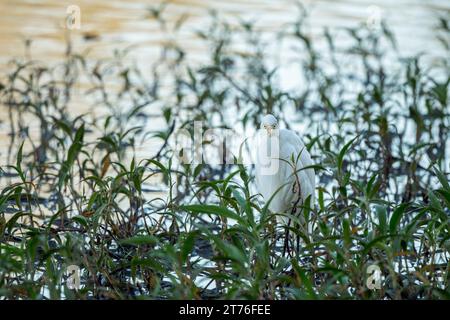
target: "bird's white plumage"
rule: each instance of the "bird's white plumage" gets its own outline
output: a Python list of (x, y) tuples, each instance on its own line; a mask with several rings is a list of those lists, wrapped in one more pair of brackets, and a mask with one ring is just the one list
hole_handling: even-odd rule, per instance
[[(277, 129), (277, 123), (273, 124), (273, 116), (269, 115), (264, 117), (261, 126), (262, 128), (269, 129), (266, 134), (263, 133), (257, 147), (259, 149), (269, 150), (270, 138), (278, 138), (278, 146), (279, 150), (278, 157), (272, 158), (268, 161), (276, 161), (275, 166), (279, 169), (269, 173), (264, 169), (264, 165), (267, 169), (267, 158), (262, 164), (257, 157), (256, 168), (256, 182), (257, 188), (266, 202), (270, 200), (269, 209), (275, 213), (286, 213), (290, 214), (294, 205), (302, 205), (307, 196), (311, 196), (310, 204), (314, 204), (315, 176), (314, 168), (310, 168), (303, 170), (299, 170), (305, 167), (313, 165), (311, 157), (300, 137), (293, 131), (284, 129)], [(288, 219), (280, 217), (279, 222), (286, 224)], [(300, 185), (299, 188), (296, 183), (297, 178)]]

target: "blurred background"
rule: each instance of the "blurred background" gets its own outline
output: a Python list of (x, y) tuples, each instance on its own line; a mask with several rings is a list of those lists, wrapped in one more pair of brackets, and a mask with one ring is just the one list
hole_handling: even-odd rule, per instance
[[(134, 63), (151, 82), (152, 70), (162, 53), (161, 48), (169, 47), (172, 42), (184, 52), (190, 65), (205, 64), (211, 55), (211, 50), (198, 33), (209, 28), (214, 12), (232, 28), (236, 27), (234, 46), (242, 53), (249, 49), (247, 39), (242, 38), (242, 45), (239, 44), (239, 25), (248, 21), (266, 42), (264, 56), (277, 70), (280, 87), (285, 90), (301, 90), (307, 87), (300, 68), (291, 66), (306, 51), (293, 45), (293, 40), (288, 38), (281, 43), (276, 40), (299, 16), (299, 7), (306, 11), (308, 18), (302, 27), (302, 32), (313, 40), (315, 49), (318, 53), (327, 51), (327, 42), (324, 35), (324, 29), (330, 30), (336, 44), (345, 45), (350, 41), (346, 29), (366, 25), (376, 26), (383, 20), (396, 39), (398, 51), (394, 54), (404, 57), (425, 53), (420, 60), (432, 66), (436, 58), (445, 54), (435, 33), (438, 17), (450, 13), (450, 1), (434, 0), (401, 0), (397, 1), (381, 0), (360, 0), (356, 1), (316, 0), (299, 1), (289, 0), (247, 0), (243, 1), (195, 0), (171, 0), (163, 2), (158, 0), (105, 1), (97, 0), (70, 1), (52, 0), (45, 1), (21, 0), (0, 0), (0, 7), (0, 72), (7, 72), (10, 68), (9, 62), (13, 59), (29, 59), (44, 62), (49, 66), (55, 66), (63, 59), (67, 51), (67, 43), (71, 43), (70, 50), (82, 56), (90, 64), (114, 57), (116, 50), (123, 51), (130, 49), (121, 59), (126, 64)], [(87, 100), (82, 91), (89, 87), (88, 79), (80, 78), (69, 105), (70, 112), (76, 115), (88, 112), (101, 112), (92, 107), (92, 100)], [(0, 121), (0, 158), (4, 164), (7, 145), (7, 121)], [(80, 28), (68, 28), (67, 16), (70, 5), (80, 9)], [(138, 155), (144, 157), (157, 149), (157, 144), (150, 139), (138, 148)], [(349, 68), (354, 68), (351, 56), (344, 55), (339, 62), (346, 66), (346, 60)], [(164, 129), (164, 123), (156, 119), (152, 124), (154, 129)], [(6, 108), (1, 108), (0, 120), (7, 120)], [(39, 130), (32, 122), (29, 129), (32, 135)], [(388, 65), (399, 56), (390, 56), (385, 61)], [(158, 15), (164, 16), (164, 22), (158, 21)], [(161, 83), (169, 89), (173, 84)], [(109, 81), (109, 89), (114, 85)]]
[[(324, 27), (333, 28), (353, 27), (372, 19), (382, 18), (393, 31), (398, 40), (399, 49), (405, 54), (413, 54), (436, 45), (433, 28), (437, 16), (450, 11), (450, 1), (440, 0), (355, 0), (351, 1), (339, 0), (313, 0), (303, 1), (281, 0), (243, 0), (239, 1), (201, 0), (169, 0), (165, 9), (165, 18), (175, 23), (182, 15), (185, 22), (178, 39), (185, 49), (200, 59), (205, 50), (192, 31), (201, 29), (209, 19), (208, 11), (214, 10), (226, 17), (231, 17), (230, 23), (238, 23), (240, 19), (255, 22), (258, 29), (268, 34), (278, 32), (284, 25), (296, 17), (295, 3), (301, 2), (310, 12), (309, 32), (317, 37), (321, 34)], [(32, 50), (33, 58), (49, 60), (60, 58), (64, 54), (66, 34), (64, 29), (67, 6), (76, 5), (81, 9), (81, 29), (72, 31), (72, 40), (78, 50), (89, 49), (91, 57), (103, 58), (111, 55), (112, 50), (118, 47), (131, 45), (139, 47), (135, 52), (144, 62), (154, 54), (157, 46), (168, 40), (149, 13), (149, 8), (160, 5), (161, 1), (151, 0), (110, 1), (92, 0), (75, 1), (47, 0), (43, 1), (25, 0), (0, 0), (1, 19), (0, 24), (0, 60), (3, 65), (14, 56), (24, 55), (24, 40), (33, 39)]]

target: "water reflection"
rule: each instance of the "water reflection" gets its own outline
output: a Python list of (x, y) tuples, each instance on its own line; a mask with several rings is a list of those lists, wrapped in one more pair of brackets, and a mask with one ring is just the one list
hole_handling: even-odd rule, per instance
[[(2, 15), (0, 22), (0, 62), (4, 65), (11, 57), (23, 55), (23, 40), (29, 38), (33, 39), (32, 54), (34, 58), (50, 60), (60, 58), (64, 53), (64, 45), (65, 33), (63, 28), (67, 5), (78, 5), (81, 10), (81, 29), (72, 32), (72, 39), (78, 50), (89, 49), (92, 57), (109, 57), (114, 48), (133, 44), (139, 46), (142, 57), (148, 57), (152, 45), (158, 44), (167, 39), (167, 35), (160, 32), (158, 24), (148, 16), (148, 8), (156, 6), (159, 2), (154, 0), (138, 1), (94, 1), (90, 0), (64, 1), (57, 0), (35, 1), (26, 0), (12, 1), (2, 0), (0, 4)], [(373, 12), (373, 6), (380, 8), (380, 15), (394, 31), (399, 40), (399, 47), (406, 53), (413, 53), (435, 44), (432, 28), (436, 21), (436, 15), (450, 11), (450, 1), (440, 1), (402, 0), (398, 1), (376, 0), (346, 1), (302, 1), (311, 13), (310, 28), (312, 34), (319, 34), (323, 27), (333, 28), (354, 26), (367, 20)], [(244, 1), (192, 0), (169, 0), (165, 10), (165, 17), (174, 24), (181, 15), (185, 15), (187, 28), (178, 36), (184, 48), (190, 52), (201, 55), (201, 47), (191, 31), (203, 27), (208, 20), (208, 10), (214, 10), (230, 18), (232, 23), (238, 23), (240, 19), (257, 21), (257, 27), (267, 33), (273, 33), (282, 29), (283, 25), (295, 18), (295, 0), (248, 0)]]

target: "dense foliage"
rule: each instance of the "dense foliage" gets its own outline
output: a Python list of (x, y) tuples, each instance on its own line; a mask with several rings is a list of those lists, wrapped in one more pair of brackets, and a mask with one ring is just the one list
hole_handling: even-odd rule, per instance
[[(442, 18), (436, 27), (446, 55), (432, 63), (421, 56), (400, 59), (395, 40), (385, 25), (376, 31), (363, 26), (354, 29), (325, 31), (321, 50), (304, 30), (305, 17), (302, 13), (296, 22), (286, 27), (273, 42), (263, 40), (252, 24), (244, 23), (236, 28), (214, 15), (210, 28), (197, 34), (208, 46), (211, 57), (199, 65), (174, 41), (162, 46), (160, 59), (152, 64), (151, 75), (124, 59), (129, 51), (118, 51), (112, 59), (94, 62), (68, 48), (66, 59), (56, 67), (35, 61), (14, 60), (8, 74), (2, 74), (0, 88), (3, 128), (9, 128), (8, 165), (1, 167), (0, 222), (0, 297), (10, 299), (250, 298), (255, 299), (428, 299), (449, 298), (450, 200), (449, 169), (449, 19)], [(313, 233), (308, 237), (300, 229), (290, 228), (292, 248), (298, 235), (301, 239), (299, 252), (282, 255), (285, 232), (254, 190), (252, 165), (178, 165), (167, 141), (178, 127), (192, 130), (192, 121), (203, 121), (206, 128), (228, 128), (238, 131), (257, 127), (261, 113), (274, 113), (285, 127), (297, 128), (312, 155), (318, 179), (314, 209), (301, 212), (313, 225)], [(284, 90), (267, 48), (285, 41), (292, 43), (297, 62), (290, 67), (301, 70), (302, 85), (294, 90)], [(69, 107), (77, 94), (89, 97), (93, 108), (103, 110), (75, 116)], [(140, 161), (135, 157), (136, 148), (149, 138), (159, 139), (158, 150)], [(78, 291), (66, 288), (67, 268), (72, 264), (80, 267), (81, 287)], [(367, 287), (369, 265), (378, 265), (383, 275), (381, 289), (371, 290)], [(174, 40), (182, 22), (169, 29), (161, 11), (150, 11)], [(161, 131), (154, 130), (157, 119), (166, 123)], [(235, 46), (244, 41), (247, 45), (245, 54)], [(338, 35), (346, 39), (344, 46), (334, 40)], [(81, 81), (90, 85), (78, 87)]]

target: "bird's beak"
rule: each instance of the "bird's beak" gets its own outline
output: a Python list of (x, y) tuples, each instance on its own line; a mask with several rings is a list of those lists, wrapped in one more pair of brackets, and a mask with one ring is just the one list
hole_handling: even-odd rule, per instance
[(273, 128), (272, 127), (268, 127), (267, 130), (269, 136), (272, 136), (273, 130)]

